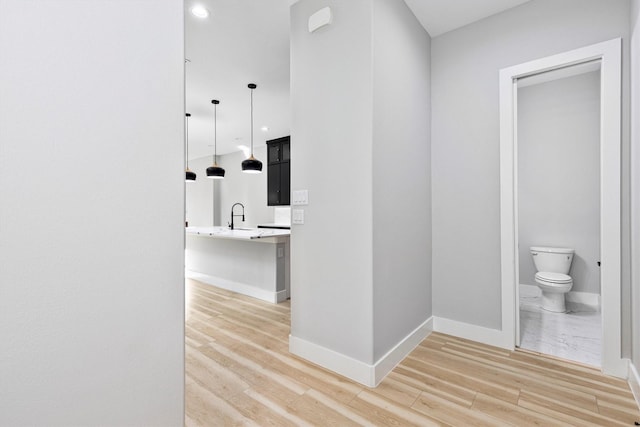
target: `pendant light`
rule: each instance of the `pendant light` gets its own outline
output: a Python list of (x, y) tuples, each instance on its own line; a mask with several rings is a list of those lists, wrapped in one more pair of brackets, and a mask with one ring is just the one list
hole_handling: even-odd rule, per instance
[(185, 153), (186, 175), (186, 183), (195, 182), (196, 178), (196, 174), (189, 169), (188, 164), (188, 124), (189, 118), (191, 115), (190, 113), (186, 113), (185, 138)]
[(221, 102), (218, 100), (212, 100), (211, 102), (214, 106), (214, 146), (213, 165), (207, 168), (206, 171), (207, 177), (211, 179), (223, 179), (225, 175), (225, 170), (217, 165), (217, 105)]
[(257, 86), (252, 83), (247, 85), (250, 90), (251, 88), (251, 153), (250, 157), (242, 162), (242, 171), (246, 173), (252, 173), (254, 174), (261, 173), (262, 169), (262, 162), (256, 159), (253, 155), (253, 91)]

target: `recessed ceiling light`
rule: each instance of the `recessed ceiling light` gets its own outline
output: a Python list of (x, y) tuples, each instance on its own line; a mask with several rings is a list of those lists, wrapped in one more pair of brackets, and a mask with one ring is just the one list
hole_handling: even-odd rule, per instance
[(200, 5), (196, 5), (191, 9), (191, 13), (195, 16), (199, 18), (207, 18), (209, 15), (209, 11), (204, 7)]
[(269, 131), (269, 127), (267, 126), (262, 126), (261, 129), (263, 132), (267, 132)]

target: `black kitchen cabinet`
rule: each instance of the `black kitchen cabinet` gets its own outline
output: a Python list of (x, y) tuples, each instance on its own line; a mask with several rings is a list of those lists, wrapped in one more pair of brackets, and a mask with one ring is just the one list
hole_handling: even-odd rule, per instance
[(290, 136), (286, 136), (278, 139), (267, 141), (268, 160), (267, 165), (268, 206), (281, 206), (290, 204)]

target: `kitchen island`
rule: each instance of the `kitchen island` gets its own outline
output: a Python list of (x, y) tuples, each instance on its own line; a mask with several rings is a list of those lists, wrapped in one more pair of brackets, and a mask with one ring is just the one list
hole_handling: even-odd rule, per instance
[(290, 231), (278, 229), (230, 229), (226, 227), (186, 227), (186, 242), (185, 261), (186, 277), (208, 284), (274, 303), (280, 302), (289, 298), (289, 273), (290, 269), (289, 242)]

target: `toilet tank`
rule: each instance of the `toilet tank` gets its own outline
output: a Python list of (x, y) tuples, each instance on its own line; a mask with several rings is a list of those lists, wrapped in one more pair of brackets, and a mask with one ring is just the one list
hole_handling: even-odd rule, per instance
[(553, 272), (557, 273), (568, 274), (570, 269), (572, 260), (574, 255), (574, 249), (568, 248), (540, 247), (530, 247), (530, 251), (532, 255), (537, 271), (544, 272)]

